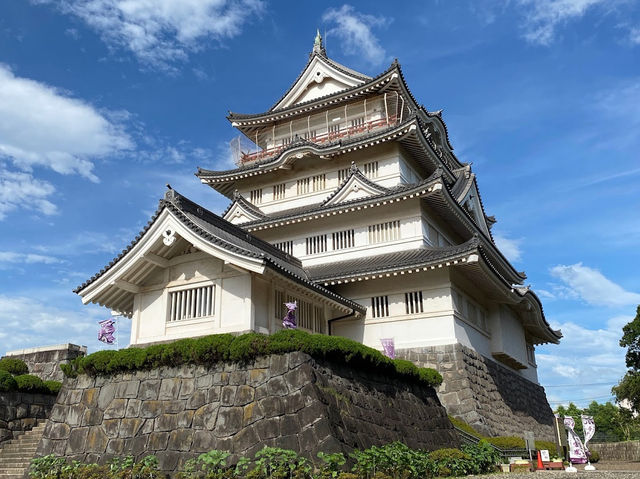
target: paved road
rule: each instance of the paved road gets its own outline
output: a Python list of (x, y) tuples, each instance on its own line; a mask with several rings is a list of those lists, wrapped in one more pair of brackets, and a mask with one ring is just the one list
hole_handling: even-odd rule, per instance
[[(640, 479), (640, 462), (609, 462), (601, 461), (595, 465), (597, 471), (584, 471), (584, 466), (578, 465), (578, 473), (569, 473), (562, 471), (541, 471), (530, 473), (524, 473), (496, 474), (498, 476), (510, 479), (532, 479), (533, 477), (553, 479), (560, 478), (585, 479)], [(496, 476), (468, 476), (466, 477), (470, 478), (479, 479)]]

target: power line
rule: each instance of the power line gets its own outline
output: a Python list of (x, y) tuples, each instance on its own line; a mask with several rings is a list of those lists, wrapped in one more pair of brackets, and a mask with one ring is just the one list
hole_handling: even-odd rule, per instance
[(565, 400), (549, 401), (547, 402), (551, 403), (556, 404), (571, 402), (584, 401), (589, 401), (598, 399), (613, 398), (613, 395), (609, 395), (607, 396), (602, 396), (587, 398), (574, 398)]
[(542, 387), (546, 388), (563, 387), (582, 386), (586, 386), (607, 385), (614, 385), (617, 383), (607, 382), (600, 382), (602, 383), (597, 383), (577, 384), (571, 384), (551, 385), (542, 385)]

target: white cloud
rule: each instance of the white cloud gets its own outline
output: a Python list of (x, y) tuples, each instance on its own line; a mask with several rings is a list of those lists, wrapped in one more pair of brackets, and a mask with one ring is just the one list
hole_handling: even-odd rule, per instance
[(579, 19), (590, 9), (598, 5), (602, 5), (608, 3), (604, 0), (519, 0), (519, 3), (527, 9), (524, 38), (531, 43), (542, 45), (550, 45), (555, 38), (557, 27), (572, 20)]
[(33, 210), (46, 215), (52, 215), (57, 213), (57, 207), (47, 198), (54, 193), (55, 189), (50, 183), (36, 179), (29, 173), (6, 169), (0, 163), (0, 220), (4, 219), (8, 213), (19, 208), (24, 208), (28, 210)]
[(358, 55), (363, 57), (368, 62), (375, 65), (382, 63), (385, 59), (386, 55), (385, 49), (381, 46), (378, 39), (372, 32), (372, 28), (384, 26), (388, 24), (389, 20), (383, 17), (376, 17), (372, 15), (364, 14), (356, 11), (353, 6), (344, 4), (340, 9), (330, 8), (324, 13), (322, 18), (323, 22), (332, 23), (337, 25), (327, 32), (327, 36), (330, 38), (333, 33), (337, 36), (345, 53), (351, 55)]
[(571, 322), (552, 324), (553, 329), (561, 329), (564, 336), (559, 345), (551, 345), (541, 348), (544, 352), (536, 353), (540, 383), (546, 386), (547, 397), (554, 408), (561, 402), (567, 403), (571, 400), (586, 405), (593, 399), (602, 402), (609, 400), (611, 387), (619, 382), (626, 369), (624, 360), (625, 350), (618, 345), (622, 334), (621, 327), (634, 318), (630, 316), (617, 316), (608, 320), (605, 328), (589, 329)]
[(573, 265), (559, 265), (552, 267), (550, 271), (552, 275), (564, 282), (569, 291), (588, 303), (594, 305), (615, 306), (628, 306), (640, 304), (640, 294), (628, 291), (607, 278), (599, 271), (583, 265), (581, 262)]
[(93, 181), (99, 181), (93, 172), (92, 158), (102, 157), (132, 146), (130, 139), (119, 127), (109, 121), (92, 106), (78, 99), (72, 98), (51, 86), (25, 78), (18, 77), (5, 65), (0, 64), (0, 156), (8, 159), (17, 167), (24, 171), (31, 171), (34, 166), (48, 167), (61, 174), (79, 174)]
[[(100, 348), (101, 344), (96, 339), (98, 329), (97, 321), (109, 316), (108, 311), (103, 308), (92, 306), (80, 306), (77, 310), (52, 307), (49, 302), (42, 302), (35, 298), (24, 296), (9, 296), (0, 294), (0, 323), (3, 327), (0, 331), (0, 342), (5, 349), (0, 352), (0, 356), (10, 350), (72, 342), (76, 344), (87, 345), (94, 350)], [(119, 321), (122, 325), (120, 334), (121, 347), (128, 345), (130, 322), (124, 319)]]
[(55, 257), (39, 254), (27, 253), (21, 253), (9, 251), (0, 251), (0, 263), (27, 264), (53, 264), (60, 263), (63, 261)]
[(493, 236), (495, 242), (499, 249), (511, 262), (515, 262), (519, 261), (522, 257), (522, 251), (520, 246), (522, 242), (522, 239), (518, 239), (508, 238), (499, 233), (495, 233)]
[(129, 49), (144, 65), (167, 70), (173, 70), (172, 63), (176, 61), (185, 60), (189, 52), (198, 50), (207, 39), (220, 40), (234, 37), (241, 33), (243, 25), (252, 17), (260, 14), (265, 7), (262, 0), (67, 0), (56, 2), (52, 0), (34, 0), (40, 3), (54, 3), (64, 12), (77, 16), (93, 28), (110, 47)]
[(630, 42), (634, 45), (640, 45), (640, 27), (635, 27), (631, 29), (629, 33), (629, 38)]

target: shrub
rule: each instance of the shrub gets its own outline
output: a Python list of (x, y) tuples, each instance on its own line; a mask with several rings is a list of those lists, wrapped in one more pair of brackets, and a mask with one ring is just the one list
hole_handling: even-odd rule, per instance
[(21, 360), (16, 358), (7, 357), (0, 360), (0, 370), (8, 372), (14, 375), (21, 375), (28, 374), (28, 368), (25, 362)]
[(501, 459), (500, 453), (485, 440), (480, 440), (478, 444), (462, 446), (463, 452), (467, 454), (471, 459), (473, 469), (470, 472), (474, 474), (479, 474), (491, 472), (494, 470), (496, 465), (500, 463)]
[(484, 437), (480, 433), (475, 430), (472, 426), (465, 422), (459, 419), (449, 415), (449, 418), (452, 424), (467, 433), (476, 437), (480, 438)]
[(0, 370), (0, 392), (4, 392), (13, 391), (17, 389), (17, 384), (12, 374), (4, 370)]
[(374, 446), (363, 451), (355, 451), (351, 453), (351, 457), (356, 461), (351, 471), (362, 477), (375, 477), (380, 474), (396, 478), (415, 479), (426, 477), (428, 470), (428, 458), (427, 453), (411, 449), (407, 446), (399, 442), (395, 442), (382, 446)]
[(37, 376), (26, 374), (14, 376), (14, 378), (17, 384), (17, 390), (22, 392), (37, 393), (50, 393), (49, 389), (45, 386), (44, 382)]
[(60, 476), (63, 467), (67, 465), (67, 464), (64, 458), (51, 454), (49, 455), (32, 459), (30, 464), (29, 473), (30, 477), (34, 479), (43, 479), (56, 478)]
[(334, 453), (330, 454), (321, 452), (318, 452), (317, 457), (323, 461), (323, 465), (319, 472), (318, 479), (333, 479), (338, 477), (342, 473), (342, 468), (346, 462), (345, 456), (341, 453)]
[(589, 457), (589, 461), (592, 463), (596, 463), (599, 461), (600, 457), (600, 456), (599, 452), (595, 450), (591, 450), (590, 453)]
[(183, 339), (171, 343), (151, 346), (144, 348), (130, 348), (117, 351), (111, 350), (99, 351), (84, 357), (80, 357), (60, 366), (67, 377), (75, 377), (79, 374), (97, 375), (156, 368), (160, 366), (175, 366), (183, 364), (210, 364), (220, 361), (246, 362), (264, 355), (300, 351), (316, 358), (337, 360), (352, 365), (375, 369), (383, 373), (399, 376), (435, 387), (441, 384), (442, 376), (433, 369), (416, 367), (413, 363), (403, 360), (391, 360), (378, 351), (355, 341), (340, 337), (317, 334), (310, 334), (300, 330), (282, 330), (272, 335), (266, 335), (251, 333), (235, 336), (228, 334), (213, 335), (194, 339)]
[(265, 447), (256, 453), (254, 457), (255, 469), (248, 474), (246, 478), (257, 479), (302, 479), (311, 477), (311, 467), (308, 462), (304, 457), (300, 457), (295, 451), (272, 447)]
[(50, 380), (46, 380), (48, 381), (44, 381), (44, 385), (48, 392), (52, 394), (58, 394), (62, 386), (62, 383), (58, 381)]
[(224, 479), (234, 477), (233, 470), (227, 465), (227, 459), (230, 455), (230, 452), (216, 450), (212, 450), (208, 452), (201, 454), (196, 458), (191, 459), (186, 462), (181, 473), (177, 474), (179, 479), (203, 478), (210, 479)]
[(431, 473), (436, 476), (457, 476), (470, 474), (474, 469), (473, 461), (469, 455), (458, 449), (447, 448), (434, 451), (428, 454), (429, 461), (428, 465)]

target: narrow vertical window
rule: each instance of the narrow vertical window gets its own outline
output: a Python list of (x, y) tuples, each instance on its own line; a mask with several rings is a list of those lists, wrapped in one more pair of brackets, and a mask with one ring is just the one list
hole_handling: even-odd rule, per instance
[(306, 249), (306, 254), (309, 255), (321, 253), (327, 251), (327, 234), (324, 235), (320, 235), (309, 237), (305, 239)]
[(371, 298), (371, 309), (372, 317), (375, 318), (385, 317), (389, 316), (388, 300), (388, 296), (384, 295), (385, 296), (377, 296)]
[(326, 187), (326, 174), (322, 174), (320, 175), (316, 175), (312, 177), (312, 179), (313, 191), (321, 191), (325, 189)]
[(299, 195), (306, 194), (310, 192), (310, 178), (305, 178), (297, 180), (297, 194)]
[(254, 204), (258, 204), (262, 203), (262, 189), (255, 189), (250, 191), (250, 202)]
[(382, 223), (374, 225), (370, 225), (368, 228), (369, 236), (369, 243), (372, 244), (394, 241), (400, 239), (400, 220)]
[(406, 314), (415, 314), (424, 312), (423, 307), (423, 296), (422, 291), (418, 291), (414, 292), (409, 292), (405, 293), (405, 310)]
[(333, 250), (338, 250), (342, 249), (351, 248), (355, 246), (355, 232), (354, 228), (349, 230), (346, 230), (332, 233), (332, 238)]
[(285, 183), (281, 183), (273, 186), (273, 199), (276, 200), (284, 199), (285, 198), (286, 190), (286, 185)]
[(293, 241), (290, 240), (288, 241), (274, 243), (274, 246), (282, 250), (287, 253), (292, 255), (293, 253)]
[(379, 177), (378, 176), (378, 161), (372, 161), (374, 162), (369, 162), (364, 164), (363, 167), (364, 175), (370, 179)]
[(169, 308), (168, 321), (173, 322), (188, 319), (194, 319), (213, 315), (214, 307), (215, 285), (202, 286), (202, 287), (173, 291), (169, 292)]

